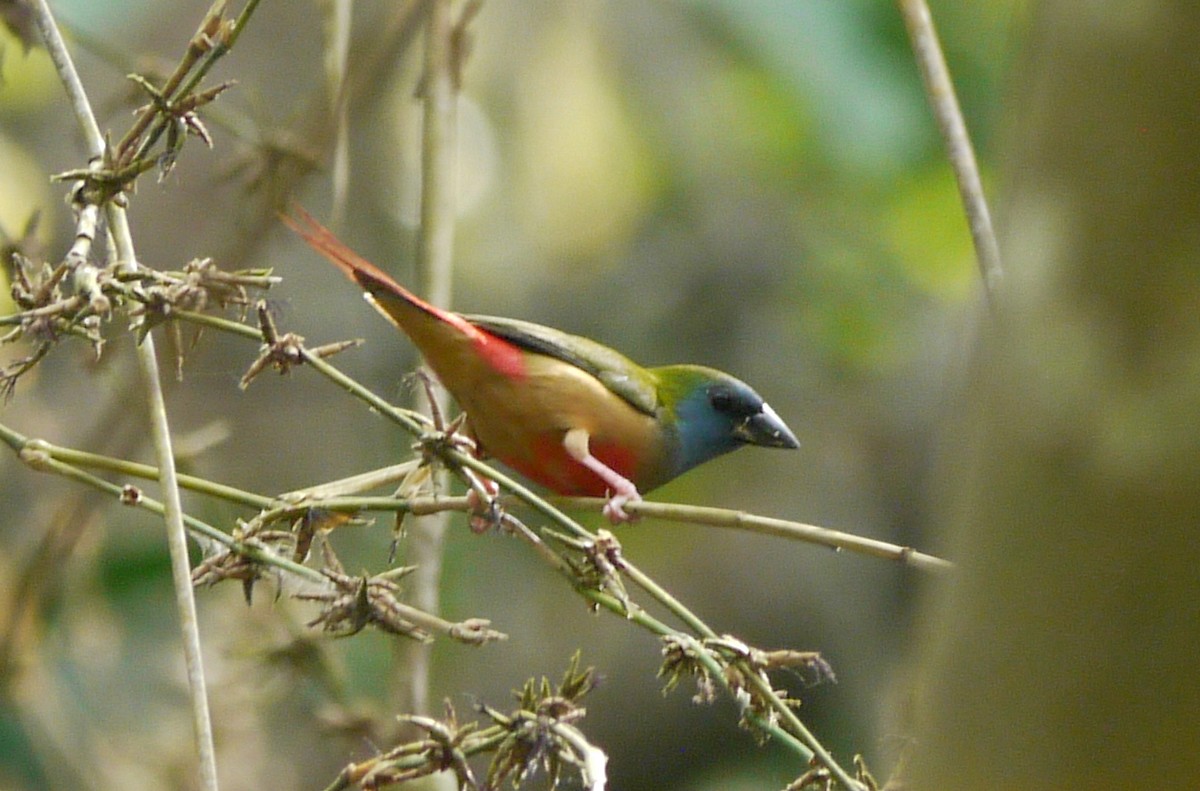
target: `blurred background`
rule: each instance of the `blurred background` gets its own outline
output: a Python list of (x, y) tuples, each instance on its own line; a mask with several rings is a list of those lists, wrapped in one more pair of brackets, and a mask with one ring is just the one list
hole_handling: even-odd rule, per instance
[[(456, 309), (525, 318), (598, 339), (647, 364), (690, 361), (722, 368), (753, 384), (797, 433), (803, 447), (789, 454), (747, 450), (697, 469), (653, 497), (785, 517), (930, 550), (925, 490), (938, 418), (956, 385), (979, 294), (968, 233), (897, 10), (875, 0), (643, 2), (488, 0), (472, 26), (460, 107), (460, 208), (454, 281)], [(318, 343), (359, 336), (368, 342), (336, 363), (386, 398), (407, 399), (414, 352), (332, 269), (277, 225), (272, 208), (290, 194), (321, 219), (340, 212), (339, 234), (366, 257), (411, 283), (418, 181), (420, 34), (403, 20), (398, 3), (355, 3), (348, 202), (332, 205), (324, 4), (264, 3), (238, 45), (209, 79), (239, 81), (206, 115), (215, 146), (190, 145), (165, 181), (144, 177), (129, 203), (138, 256), (153, 268), (179, 268), (192, 258), (211, 257), (224, 269), (271, 265), (285, 281), (270, 293), (280, 327)], [(0, 456), (0, 640), (0, 788), (186, 788), (194, 763), (166, 546), (159, 523)], [(441, 641), (434, 648), (433, 700), (449, 698), (465, 717), (476, 701), (504, 709), (528, 675), (559, 677), (577, 646), (605, 680), (589, 699), (584, 731), (609, 753), (612, 785), (624, 789), (782, 788), (799, 772), (792, 755), (740, 732), (731, 701), (697, 707), (688, 688), (661, 695), (659, 642), (611, 615), (592, 616), (554, 573), (510, 537), (470, 534), (460, 517), (449, 534), (443, 595), (447, 618), (488, 617), (512, 639), (479, 649)], [(715, 628), (762, 647), (819, 650), (837, 673), (837, 684), (796, 675), (789, 686), (805, 702), (800, 716), (843, 762), (859, 751), (884, 775), (903, 745), (903, 731), (889, 724), (893, 689), (909, 643), (918, 575), (879, 561), (776, 539), (646, 522), (617, 530), (626, 554)], [(259, 589), (249, 609), (235, 583), (198, 593), (224, 788), (323, 788), (347, 762), (373, 754), (355, 718), (386, 720), (395, 659), (390, 640), (373, 632), (334, 642), (304, 629), (314, 610)], [(410, 439), (309, 371), (260, 378), (244, 393), (236, 385), (257, 352), (256, 344), (208, 333), (187, 351), (182, 381), (169, 385), (168, 404), (186, 470), (264, 494), (285, 491), (393, 462), (409, 452)], [(5, 33), (0, 108), (0, 227), (11, 239), (40, 211), (36, 234), (49, 261), (63, 256), (73, 234), (63, 188), (47, 176), (83, 164), (81, 142), (45, 53)], [(115, 325), (99, 362), (84, 343), (61, 344), (0, 409), (5, 425), (58, 444), (150, 461), (129, 341)], [(102, 125), (119, 138), (142, 99), (124, 75), (169, 73), (209, 2), (55, 2)], [(936, 5), (933, 9), (974, 140), (989, 179), (1006, 80), (1023, 28), (1018, 0)], [(333, 537), (349, 571), (384, 567), (391, 535), (385, 521)], [(242, 511), (191, 497), (190, 511), (229, 530)], [(0, 363), (30, 351), (2, 347)]]

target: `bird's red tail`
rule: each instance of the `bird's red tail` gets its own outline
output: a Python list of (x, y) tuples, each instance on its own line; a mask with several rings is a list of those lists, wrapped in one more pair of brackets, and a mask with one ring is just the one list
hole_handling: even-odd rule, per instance
[[(373, 304), (420, 347), (422, 341), (413, 335), (415, 327), (411, 324), (414, 309), (434, 318), (465, 336), (475, 347), (482, 359), (497, 370), (513, 376), (523, 375), (524, 367), (521, 352), (516, 346), (476, 326), (459, 314), (432, 305), (402, 286), (380, 269), (357, 254), (297, 204), (292, 206), (295, 217), (280, 213), (281, 220), (366, 292)], [(421, 350), (428, 355), (428, 349)]]
[(297, 217), (281, 212), (279, 216), (284, 223), (301, 237), (313, 248), (324, 255), (352, 280), (365, 289), (373, 291), (380, 288), (399, 294), (410, 301), (429, 308), (420, 298), (400, 285), (384, 272), (357, 254), (296, 203), (291, 208)]
[[(296, 217), (280, 212), (280, 219), (311, 246), (334, 264), (348, 277), (376, 299), (398, 298), (452, 325), (472, 336), (479, 331), (458, 315), (434, 306), (399, 284), (386, 273), (357, 254), (300, 206), (294, 204), (292, 210)], [(390, 314), (385, 305), (380, 307)]]

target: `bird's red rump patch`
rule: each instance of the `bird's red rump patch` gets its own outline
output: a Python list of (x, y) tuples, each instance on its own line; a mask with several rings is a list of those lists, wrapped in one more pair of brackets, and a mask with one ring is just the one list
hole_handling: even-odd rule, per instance
[(522, 379), (526, 377), (527, 371), (524, 354), (520, 348), (501, 338), (478, 328), (467, 324), (474, 332), (474, 344), (481, 357), (495, 370), (502, 375), (512, 379)]
[[(609, 487), (601, 478), (571, 457), (563, 446), (560, 435), (540, 435), (533, 444), (534, 454), (532, 460), (500, 459), (524, 476), (561, 495), (603, 497), (607, 495)], [(591, 448), (592, 455), (622, 476), (633, 479), (636, 469), (636, 460), (632, 451), (610, 443), (598, 443), (593, 441)]]

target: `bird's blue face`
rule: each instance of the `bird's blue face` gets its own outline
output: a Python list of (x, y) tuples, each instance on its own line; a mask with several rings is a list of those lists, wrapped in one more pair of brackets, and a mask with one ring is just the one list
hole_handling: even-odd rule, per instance
[(746, 384), (730, 376), (714, 371), (699, 382), (676, 403), (676, 428), (679, 445), (679, 473), (747, 444), (794, 449), (800, 445), (794, 435), (765, 401)]

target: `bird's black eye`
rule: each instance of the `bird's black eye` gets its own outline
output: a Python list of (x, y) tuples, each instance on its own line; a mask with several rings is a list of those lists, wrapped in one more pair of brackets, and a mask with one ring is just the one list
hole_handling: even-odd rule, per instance
[(753, 416), (762, 410), (762, 400), (750, 391), (743, 391), (733, 387), (722, 385), (717, 385), (709, 389), (708, 394), (709, 403), (716, 412), (740, 418)]
[(740, 415), (746, 411), (746, 406), (743, 399), (739, 399), (738, 394), (725, 386), (718, 385), (708, 391), (708, 401), (715, 411), (727, 414), (735, 414)]

